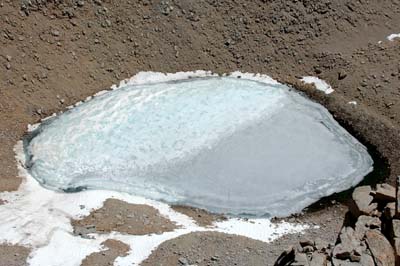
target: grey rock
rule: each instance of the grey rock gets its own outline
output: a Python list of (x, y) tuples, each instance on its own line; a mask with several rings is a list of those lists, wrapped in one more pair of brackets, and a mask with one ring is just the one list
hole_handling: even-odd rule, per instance
[(374, 229), (381, 228), (381, 220), (377, 217), (373, 217), (369, 216), (361, 215), (358, 219), (355, 225), (355, 236), (358, 240), (362, 240), (364, 237), (366, 232), (370, 229)]
[(327, 256), (325, 254), (317, 253), (319, 252), (315, 252), (312, 254), (312, 258), (309, 264), (311, 266), (327, 266)]
[(60, 34), (61, 33), (57, 30), (52, 30), (51, 33), (53, 36), (58, 37)]
[(295, 266), (309, 266), (309, 264), (308, 259), (306, 254), (302, 253), (296, 253), (295, 256), (294, 262), (290, 265)]
[(333, 257), (342, 260), (349, 260), (353, 262), (357, 262), (360, 261), (362, 252), (366, 251), (366, 247), (360, 241), (357, 237), (356, 233), (353, 228), (349, 227), (344, 227), (339, 235), (340, 243), (334, 247), (333, 252)]
[(367, 240), (368, 247), (371, 252), (375, 262), (376, 266), (390, 266), (395, 265), (395, 262), (394, 251), (390, 243), (389, 242), (382, 233), (377, 230), (370, 230), (366, 232), (366, 242)]
[(372, 191), (372, 190), (370, 186), (360, 186), (362, 187), (357, 187), (353, 192), (352, 196), (353, 200), (352, 204), (350, 206), (350, 210), (352, 214), (356, 217), (360, 216), (361, 215), (371, 215), (377, 209), (378, 205), (377, 203), (373, 203), (373, 196), (371, 195)]
[(364, 252), (361, 256), (360, 264), (364, 266), (375, 266), (375, 264), (373, 258), (370, 254), (365, 253)]
[(188, 265), (189, 264), (187, 259), (182, 257), (181, 256), (178, 260), (178, 262), (182, 265)]

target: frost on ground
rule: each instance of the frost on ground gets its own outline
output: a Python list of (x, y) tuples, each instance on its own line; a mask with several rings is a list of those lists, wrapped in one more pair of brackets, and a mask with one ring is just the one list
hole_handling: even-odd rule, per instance
[(330, 94), (335, 91), (334, 90), (327, 82), (316, 77), (311, 76), (308, 76), (304, 77), (300, 80), (307, 84), (314, 84), (317, 90), (319, 90), (325, 92), (325, 94)]
[[(230, 234), (236, 234), (267, 242), (271, 241), (285, 234), (300, 232), (308, 227), (304, 225), (296, 225), (287, 223), (273, 224), (267, 219), (255, 219), (245, 220), (233, 218), (223, 222), (218, 223), (211, 228), (198, 227), (195, 222), (186, 216), (174, 211), (166, 204), (119, 192), (95, 190), (84, 191), (77, 193), (63, 193), (45, 189), (23, 168), (25, 157), (22, 150), (22, 145), (20, 141), (16, 147), (18, 158), (20, 174), (24, 177), (24, 181), (20, 188), (17, 192), (6, 192), (0, 194), (8, 203), (0, 206), (0, 243), (16, 244), (31, 247), (32, 252), (28, 261), (29, 265), (68, 266), (80, 265), (81, 261), (88, 255), (103, 249), (101, 243), (108, 239), (116, 239), (129, 245), (131, 249), (127, 256), (117, 258), (116, 265), (137, 265), (150, 255), (151, 251), (164, 241), (192, 232), (203, 231), (209, 231), (222, 232)], [(144, 204), (154, 207), (165, 217), (176, 223), (181, 228), (161, 234), (143, 235), (131, 235), (114, 232), (107, 234), (90, 234), (91, 238), (83, 238), (73, 234), (73, 229), (69, 220), (88, 215), (90, 211), (101, 207), (107, 198), (114, 198), (135, 204)]]
[[(336, 122), (326, 109), (285, 86), (265, 76), (236, 73), (223, 77), (217, 77), (205, 72), (166, 74), (158, 73), (142, 73), (108, 93), (102, 93), (88, 101), (60, 115), (46, 121), (33, 132), (31, 138), (26, 141), (27, 165), (32, 176), (45, 186), (56, 190), (75, 191), (86, 189), (111, 189), (158, 200), (204, 208), (214, 212), (241, 214), (283, 216), (297, 212), (322, 197), (347, 189), (356, 184), (371, 170), (372, 161), (365, 148)], [(325, 85), (322, 81), (306, 78), (304, 80), (316, 83), (317, 88)]]

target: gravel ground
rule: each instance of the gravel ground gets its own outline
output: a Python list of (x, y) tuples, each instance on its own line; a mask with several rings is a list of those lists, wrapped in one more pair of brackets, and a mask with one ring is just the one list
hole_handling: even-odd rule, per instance
[[(41, 0), (25, 1), (22, 10), (20, 1), (0, 0), (0, 191), (15, 191), (20, 184), (14, 159), (13, 146), (23, 136), (27, 123), (34, 123), (47, 116), (137, 73), (147, 70), (169, 72), (203, 69), (221, 73), (239, 70), (243, 72), (264, 73), (295, 86), (326, 106), (339, 120), (361, 140), (374, 146), (390, 165), (389, 182), (400, 173), (400, 84), (400, 41), (386, 41), (386, 35), (400, 32), (400, 3), (396, 0), (372, 1), (329, 0), (274, 1), (267, 0), (177, 1), (122, 0), (52, 1)], [(188, 241), (201, 250), (234, 250), (242, 246), (218, 245), (216, 239), (229, 239), (225, 242), (230, 244), (235, 237), (205, 233), (199, 235), (185, 236), (164, 244), (164, 249), (156, 251), (149, 259), (154, 262), (162, 259), (161, 254), (176, 264), (174, 252)], [(296, 82), (298, 76), (316, 75), (332, 85), (336, 93), (326, 96)], [(309, 218), (319, 225), (326, 215), (332, 222), (323, 227), (325, 231), (336, 235), (336, 226), (342, 222), (343, 213), (335, 213), (328, 209), (324, 209)], [(21, 247), (0, 246), (0, 261), (12, 261), (9, 265), (23, 265), (29, 251), (19, 253)], [(286, 244), (277, 242), (268, 246), (281, 251)], [(234, 258), (239, 263), (250, 257), (245, 252)], [(259, 242), (243, 239), (243, 245), (262, 246)], [(259, 262), (271, 261), (275, 254), (268, 253)], [(231, 265), (232, 260), (219, 260), (218, 265)], [(202, 261), (201, 254), (210, 259), (206, 251), (202, 251), (196, 259)], [(356, 101), (358, 105), (349, 105), (349, 101)]]

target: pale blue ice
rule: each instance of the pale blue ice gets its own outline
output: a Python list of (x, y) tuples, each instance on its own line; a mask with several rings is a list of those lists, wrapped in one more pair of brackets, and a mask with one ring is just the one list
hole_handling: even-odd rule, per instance
[(366, 149), (337, 123), (325, 108), (283, 85), (272, 85), (244, 79), (225, 77), (209, 77), (145, 85), (127, 86), (96, 97), (44, 123), (25, 140), (27, 166), (32, 176), (46, 187), (66, 191), (77, 191), (83, 189), (102, 189), (122, 191), (153, 199), (205, 208), (211, 211), (240, 214), (284, 216), (299, 211), (322, 197), (347, 189), (361, 181), (363, 177), (371, 171), (373, 162)]

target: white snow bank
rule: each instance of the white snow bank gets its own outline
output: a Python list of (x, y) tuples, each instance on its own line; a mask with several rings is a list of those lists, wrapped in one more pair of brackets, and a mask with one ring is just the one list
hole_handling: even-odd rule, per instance
[(316, 77), (312, 76), (306, 76), (301, 79), (304, 83), (309, 84), (314, 84), (317, 90), (319, 90), (325, 92), (325, 94), (330, 94), (335, 91), (334, 90), (327, 82)]
[(392, 41), (397, 38), (400, 38), (400, 33), (396, 34), (392, 34), (388, 36), (387, 37), (388, 40), (391, 41)]

